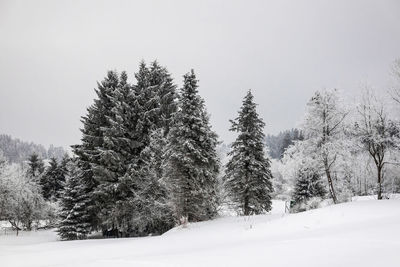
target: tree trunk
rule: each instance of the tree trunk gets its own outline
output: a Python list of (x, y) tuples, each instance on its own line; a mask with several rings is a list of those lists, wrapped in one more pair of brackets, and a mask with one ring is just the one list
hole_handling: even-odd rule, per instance
[(330, 195), (333, 200), (334, 204), (337, 204), (337, 200), (334, 188), (330, 171), (328, 165), (327, 161), (325, 159), (324, 163), (325, 167), (325, 172), (327, 177), (329, 189)]
[(378, 186), (377, 199), (380, 200), (382, 199), (382, 167), (378, 166), (377, 170), (378, 176)]
[(11, 225), (16, 231), (16, 234), (18, 237), (19, 231), (22, 229), (18, 227), (18, 222), (13, 221), (9, 220), (9, 222)]

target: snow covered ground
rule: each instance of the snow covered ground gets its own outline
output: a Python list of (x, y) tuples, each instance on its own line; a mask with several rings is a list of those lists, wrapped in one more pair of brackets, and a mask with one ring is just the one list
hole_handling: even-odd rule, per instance
[(400, 200), (369, 200), (341, 204), (292, 215), (283, 215), (280, 209), (285, 207), (282, 203), (276, 202), (274, 212), (268, 215), (245, 217), (226, 217), (207, 222), (192, 224), (185, 228), (176, 228), (159, 237), (95, 240), (60, 242), (53, 231), (44, 231), (25, 233), (20, 237), (0, 235), (0, 266), (8, 267), (19, 266), (63, 266), (84, 267), (93, 266), (99, 267), (108, 266), (218, 266), (308, 266), (364, 266), (400, 266), (400, 260), (397, 254), (400, 250)]

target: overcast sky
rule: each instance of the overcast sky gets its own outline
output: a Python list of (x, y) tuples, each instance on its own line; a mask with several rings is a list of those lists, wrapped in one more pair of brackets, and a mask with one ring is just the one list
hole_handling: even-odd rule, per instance
[(102, 79), (108, 70), (127, 71), (131, 80), (140, 60), (152, 61), (156, 59), (172, 73), (178, 86), (182, 85), (182, 75), (193, 67), (200, 81), (199, 91), (206, 101), (213, 127), (224, 141), (232, 141), (234, 136), (228, 130), (230, 126), (228, 120), (235, 117), (245, 92), (251, 88), (254, 92), (259, 111), (267, 125), (265, 133), (274, 133), (297, 126), (300, 121), (307, 101), (315, 90), (322, 88), (338, 88), (349, 94), (355, 94), (359, 89), (361, 83), (368, 82), (384, 93), (387, 89), (390, 65), (394, 59), (400, 57), (400, 0), (316, 1), (164, 1), (8, 1), (0, 0), (0, 131), (28, 141), (66, 146), (80, 142), (80, 118), (93, 101), (96, 82)]

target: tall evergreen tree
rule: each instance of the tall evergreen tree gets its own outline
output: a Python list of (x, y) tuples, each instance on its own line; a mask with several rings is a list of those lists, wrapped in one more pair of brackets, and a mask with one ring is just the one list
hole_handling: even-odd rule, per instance
[(49, 200), (53, 198), (57, 200), (60, 196), (60, 193), (64, 185), (65, 179), (65, 172), (62, 165), (58, 163), (55, 158), (51, 158), (49, 164), (50, 164), (46, 169), (44, 173), (40, 178), (40, 184), (42, 188), (42, 192), (44, 199)]
[(141, 153), (140, 157), (144, 162), (140, 169), (140, 174), (137, 175), (138, 181), (137, 193), (134, 199), (136, 213), (134, 220), (134, 225), (138, 232), (138, 234), (161, 234), (174, 226), (174, 220), (171, 203), (169, 201), (167, 186), (165, 179), (163, 177), (163, 173), (164, 173), (162, 164), (164, 160), (164, 154), (163, 152), (166, 146), (166, 140), (163, 135), (163, 129), (158, 129), (151, 134), (150, 143)]
[(157, 126), (163, 128), (164, 136), (168, 136), (167, 135), (171, 126), (171, 122), (173, 113), (177, 111), (177, 105), (176, 100), (177, 98), (176, 87), (170, 74), (166, 68), (159, 65), (157, 61), (151, 63), (149, 74), (149, 85), (156, 91), (158, 95), (159, 103)]
[(81, 143), (72, 147), (74, 152), (77, 157), (77, 165), (81, 171), (80, 178), (80, 182), (83, 187), (85, 187), (84, 191), (90, 201), (85, 203), (85, 210), (89, 215), (87, 218), (90, 224), (90, 228), (96, 229), (99, 228), (99, 220), (98, 216), (99, 212), (99, 208), (94, 191), (98, 184), (93, 171), (93, 165), (99, 164), (100, 155), (98, 148), (103, 146), (104, 138), (102, 128), (108, 126), (108, 117), (112, 108), (111, 97), (118, 84), (118, 75), (113, 71), (109, 71), (103, 81), (98, 83), (98, 88), (95, 90), (97, 97), (92, 105), (87, 110), (86, 116), (82, 117), (83, 128), (81, 130), (82, 134)]
[(28, 173), (32, 178), (37, 180), (42, 173), (43, 173), (45, 169), (43, 161), (36, 153), (34, 153), (29, 157), (28, 162)]
[(181, 90), (178, 105), (178, 111), (174, 114), (173, 125), (168, 135), (168, 143), (166, 151), (165, 177), (168, 181), (171, 190), (172, 200), (174, 206), (176, 219), (184, 219), (190, 221), (200, 221), (209, 219), (216, 215), (218, 205), (217, 182), (217, 176), (219, 172), (219, 160), (216, 153), (217, 135), (211, 131), (203, 100), (198, 94), (198, 89), (197, 80), (193, 70), (184, 76), (184, 84)]
[[(147, 234), (157, 227), (145, 227), (145, 229), (138, 230), (143, 224), (137, 225), (137, 219), (140, 214), (137, 203), (142, 199), (142, 194), (148, 194), (140, 185), (147, 184), (158, 184), (153, 182), (159, 180), (160, 175), (153, 179), (151, 173), (156, 166), (152, 166), (152, 161), (148, 161), (149, 157), (141, 153), (150, 145), (151, 135), (156, 130), (162, 132), (164, 137), (168, 131), (171, 113), (175, 110), (175, 87), (168, 71), (154, 62), (149, 69), (142, 61), (139, 66), (139, 71), (135, 74), (136, 84), (132, 85), (127, 82), (127, 75), (124, 71), (120, 76), (114, 72), (109, 72), (96, 91), (98, 97), (95, 102), (88, 110), (87, 116), (83, 117), (82, 144), (74, 147), (74, 151), (77, 156), (77, 163), (81, 171), (82, 184), (87, 188), (83, 191), (88, 192), (91, 202), (86, 203), (92, 228), (117, 229), (127, 235), (134, 233)], [(161, 191), (166, 188), (159, 187)], [(154, 201), (158, 201), (156, 197)]]
[(68, 175), (65, 187), (62, 194), (60, 205), (61, 210), (60, 213), (60, 221), (57, 232), (63, 240), (68, 240), (85, 239), (89, 233), (91, 228), (90, 221), (90, 213), (87, 212), (87, 207), (91, 204), (87, 190), (88, 189), (82, 181), (83, 172), (78, 168), (77, 159), (74, 160), (69, 162), (66, 167), (68, 171)]
[[(118, 86), (111, 96), (112, 109), (108, 118), (108, 125), (102, 128), (104, 139), (102, 146), (98, 147), (100, 157), (99, 164), (92, 164), (99, 184), (95, 191), (100, 200), (101, 206), (102, 226), (109, 228), (117, 228), (126, 235), (137, 234), (145, 234), (152, 231), (151, 227), (143, 227), (143, 220), (139, 225), (137, 219), (141, 213), (142, 208), (137, 205), (143, 199), (141, 194), (149, 194), (140, 189), (141, 185), (152, 183), (152, 176), (146, 169), (153, 167), (147, 165), (147, 157), (141, 153), (149, 146), (151, 133), (158, 128), (163, 128), (159, 118), (159, 106), (158, 85), (156, 80), (151, 80), (157, 71), (153, 69), (153, 74), (142, 61), (135, 76), (137, 81), (136, 85), (132, 86), (127, 83), (127, 75), (123, 72), (120, 77)], [(161, 76), (159, 83), (163, 83)], [(147, 201), (153, 199), (148, 196)]]
[(150, 70), (146, 65), (144, 61), (142, 61), (139, 66), (139, 71), (135, 75), (136, 80), (135, 91), (136, 95), (137, 107), (141, 109), (139, 112), (141, 113), (140, 117), (138, 121), (136, 130), (138, 134), (142, 138), (140, 150), (144, 149), (149, 143), (151, 131), (156, 128), (157, 123), (159, 119), (158, 117), (159, 113), (159, 100), (158, 93), (155, 86), (151, 86), (150, 79)]
[(102, 146), (98, 147), (100, 157), (98, 164), (92, 164), (95, 172), (96, 178), (99, 183), (95, 191), (99, 199), (101, 206), (101, 212), (102, 228), (118, 228), (126, 233), (131, 230), (134, 213), (132, 202), (136, 189), (137, 177), (134, 175), (135, 171), (128, 173), (131, 168), (136, 168), (140, 160), (139, 155), (144, 146), (145, 138), (143, 134), (144, 128), (143, 121), (144, 107), (141, 105), (138, 93), (131, 85), (127, 83), (127, 75), (123, 72), (119, 79), (118, 85), (111, 98), (112, 109), (108, 118), (108, 126), (102, 128), (104, 139)]
[(244, 215), (257, 214), (271, 210), (272, 176), (270, 169), (270, 162), (264, 153), (264, 143), (265, 137), (263, 130), (265, 124), (258, 115), (251, 91), (248, 92), (243, 101), (243, 104), (239, 112), (239, 115), (232, 123), (231, 131), (238, 132), (238, 136), (232, 145), (232, 150), (228, 153), (230, 159), (226, 166), (226, 171), (225, 178), (227, 190), (232, 201), (235, 205)]

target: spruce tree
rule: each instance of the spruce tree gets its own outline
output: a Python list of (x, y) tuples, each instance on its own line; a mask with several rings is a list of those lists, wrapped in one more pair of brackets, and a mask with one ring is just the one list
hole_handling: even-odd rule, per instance
[(32, 179), (37, 180), (41, 179), (38, 177), (43, 173), (45, 169), (43, 161), (36, 153), (34, 153), (29, 157), (28, 162), (28, 173)]
[[(98, 147), (100, 157), (98, 164), (92, 164), (96, 176), (99, 183), (95, 191), (100, 200), (101, 206), (100, 214), (103, 227), (110, 228), (117, 228), (126, 235), (136, 234), (145, 234), (152, 230), (148, 227), (142, 228), (143, 222), (138, 225), (137, 220), (142, 208), (137, 205), (142, 198), (141, 194), (146, 192), (140, 191), (140, 185), (151, 183), (152, 177), (146, 169), (152, 166), (147, 166), (146, 157), (141, 154), (149, 145), (151, 133), (161, 126), (157, 126), (158, 121), (159, 101), (157, 88), (150, 85), (150, 72), (145, 63), (141, 62), (138, 73), (135, 75), (137, 82), (134, 86), (127, 83), (127, 75), (123, 72), (120, 77), (118, 85), (110, 98), (112, 107), (108, 118), (108, 125), (102, 128), (104, 139), (102, 146)], [(148, 196), (147, 201), (153, 198)]]
[[(158, 186), (161, 174), (153, 175), (154, 169), (159, 167), (160, 163), (153, 163), (152, 157), (143, 152), (150, 145), (152, 132), (159, 131), (165, 139), (171, 119), (171, 115), (176, 109), (175, 97), (176, 99), (175, 87), (168, 71), (154, 62), (149, 69), (142, 61), (139, 66), (139, 71), (135, 74), (136, 84), (132, 85), (127, 82), (127, 75), (124, 71), (120, 76), (115, 72), (109, 72), (96, 91), (98, 97), (88, 111), (87, 115), (83, 117), (82, 144), (74, 147), (74, 151), (77, 156), (77, 163), (82, 172), (82, 183), (90, 201), (86, 203), (92, 229), (117, 229), (125, 235), (139, 234), (143, 235), (154, 232), (162, 232), (171, 225), (168, 221), (171, 216), (161, 219), (157, 222), (139, 223), (137, 218), (142, 217), (139, 206), (141, 199), (146, 199), (149, 205), (156, 207), (149, 210), (157, 210), (155, 201), (161, 201), (159, 195), (164, 195), (165, 186)], [(146, 191), (145, 185), (149, 185), (153, 189)], [(159, 155), (163, 152), (159, 151), (150, 153)], [(170, 213), (170, 205), (164, 214)], [(149, 196), (152, 191), (156, 196)]]
[(272, 176), (270, 169), (270, 162), (264, 153), (264, 143), (265, 137), (263, 130), (265, 124), (258, 115), (251, 91), (248, 92), (244, 99), (238, 116), (232, 123), (231, 131), (238, 132), (238, 136), (232, 145), (232, 150), (228, 153), (230, 159), (226, 166), (225, 182), (228, 194), (237, 209), (244, 215), (259, 214), (271, 210)]
[(149, 74), (149, 86), (153, 88), (157, 93), (159, 101), (157, 124), (158, 128), (162, 128), (165, 137), (168, 133), (171, 126), (172, 115), (176, 111), (177, 107), (176, 98), (177, 98), (176, 87), (170, 74), (166, 68), (159, 65), (157, 61), (151, 63)]
[(101, 208), (100, 212), (102, 228), (109, 228), (118, 229), (126, 234), (132, 230), (132, 220), (136, 213), (134, 209), (133, 200), (136, 191), (138, 179), (136, 173), (141, 160), (139, 156), (143, 148), (147, 138), (143, 132), (145, 132), (143, 122), (145, 112), (136, 90), (127, 81), (127, 76), (124, 71), (120, 76), (118, 85), (111, 98), (112, 109), (108, 118), (108, 126), (102, 128), (104, 139), (102, 146), (98, 148), (100, 156), (99, 163), (93, 166), (96, 177), (99, 184), (94, 192), (99, 198)]
[(180, 97), (178, 103), (178, 111), (174, 114), (173, 121), (173, 125), (168, 135), (168, 142), (166, 152), (165, 176), (169, 184), (175, 215), (177, 220), (200, 221), (210, 219), (216, 215), (218, 205), (217, 182), (217, 176), (219, 172), (219, 160), (216, 153), (217, 135), (211, 130), (204, 106), (204, 101), (198, 94), (198, 89), (197, 80), (193, 70), (184, 76), (184, 85), (180, 92)]
[(53, 198), (58, 198), (60, 190), (63, 188), (63, 183), (65, 182), (65, 178), (64, 174), (61, 169), (61, 166), (60, 166), (55, 158), (51, 158), (48, 166), (43, 174), (40, 178), (40, 184), (42, 188), (42, 193), (45, 200), (49, 200)]
[(86, 186), (82, 181), (83, 172), (78, 166), (76, 159), (68, 163), (66, 167), (68, 170), (68, 175), (64, 189), (61, 195), (60, 207), (61, 209), (59, 216), (60, 216), (60, 222), (57, 231), (62, 240), (68, 240), (85, 239), (89, 233), (91, 228), (90, 221), (90, 213), (87, 212), (87, 208), (90, 204), (90, 201)]
[(134, 88), (136, 94), (137, 108), (141, 108), (138, 111), (140, 114), (137, 124), (136, 132), (140, 136), (141, 140), (140, 139), (141, 144), (140, 151), (144, 149), (149, 143), (150, 135), (151, 131), (156, 128), (157, 123), (159, 119), (159, 100), (158, 93), (155, 87), (150, 85), (150, 71), (146, 65), (144, 61), (142, 61), (139, 66), (139, 71), (135, 75), (135, 77), (137, 82)]
[(293, 199), (295, 204), (299, 204), (306, 203), (310, 199), (314, 197), (319, 197), (323, 198), (326, 194), (326, 191), (322, 182), (320, 175), (315, 171), (308, 168), (303, 168), (299, 170), (298, 177), (295, 184), (293, 195)]
[(77, 157), (76, 163), (81, 171), (80, 178), (80, 184), (85, 187), (84, 191), (90, 201), (85, 203), (85, 209), (88, 215), (87, 217), (88, 221), (93, 229), (98, 229), (100, 224), (100, 220), (98, 216), (100, 207), (98, 202), (97, 197), (94, 193), (95, 189), (99, 184), (95, 177), (93, 170), (93, 166), (99, 164), (100, 156), (98, 148), (103, 146), (104, 138), (102, 128), (108, 126), (108, 119), (112, 105), (111, 102), (111, 97), (118, 84), (118, 75), (113, 71), (109, 71), (103, 81), (98, 83), (98, 88), (95, 90), (97, 97), (92, 105), (87, 110), (86, 116), (82, 117), (83, 128), (81, 130), (82, 133), (81, 144), (73, 146), (73, 151)]
[(167, 185), (163, 175), (164, 172), (162, 164), (164, 160), (164, 154), (163, 152), (166, 146), (166, 140), (163, 134), (163, 129), (158, 129), (151, 134), (150, 143), (142, 152), (140, 157), (144, 162), (140, 169), (140, 173), (137, 177), (138, 181), (137, 193), (134, 199), (136, 213), (133, 223), (135, 227), (140, 235), (147, 234), (161, 234), (168, 230), (174, 226), (174, 220), (172, 211), (172, 207), (169, 201)]

